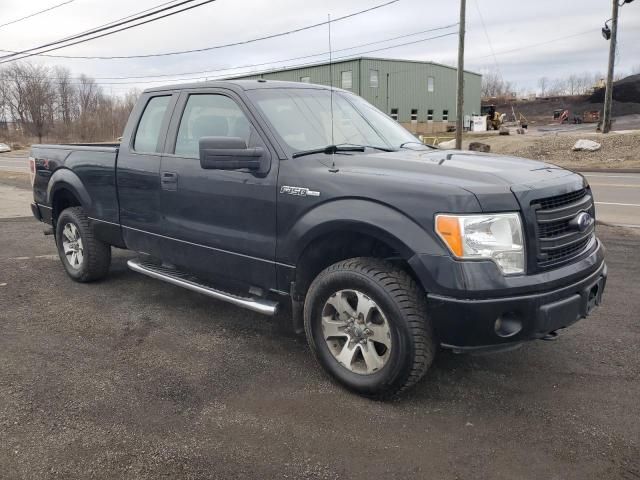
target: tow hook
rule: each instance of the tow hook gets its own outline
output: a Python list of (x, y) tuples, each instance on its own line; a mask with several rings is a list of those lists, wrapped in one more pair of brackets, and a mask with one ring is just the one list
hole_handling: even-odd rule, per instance
[(553, 341), (557, 339), (559, 334), (558, 333), (557, 331), (553, 331), (548, 333), (543, 337), (542, 336), (541, 340), (548, 341)]

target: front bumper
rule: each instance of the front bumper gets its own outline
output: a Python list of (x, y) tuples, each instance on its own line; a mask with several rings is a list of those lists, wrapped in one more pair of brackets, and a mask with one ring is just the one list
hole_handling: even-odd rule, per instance
[(543, 338), (549, 333), (568, 326), (590, 314), (596, 306), (601, 303), (607, 277), (607, 270), (602, 247), (599, 243), (598, 248), (589, 257), (601, 260), (590, 268), (583, 270), (576, 280), (575, 264), (573, 270), (574, 275), (561, 286), (557, 285), (559, 279), (555, 278), (553, 284), (538, 284), (536, 289), (530, 293), (502, 296), (503, 291), (498, 290), (481, 298), (471, 298), (463, 296), (453, 296), (431, 293), (427, 294), (430, 317), (440, 341), (443, 346), (462, 351), (486, 350), (499, 349), (530, 340)]

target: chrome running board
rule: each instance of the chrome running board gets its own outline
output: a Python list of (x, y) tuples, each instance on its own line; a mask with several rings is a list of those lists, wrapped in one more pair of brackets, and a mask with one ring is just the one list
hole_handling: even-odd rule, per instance
[(165, 282), (220, 300), (254, 311), (263, 314), (272, 316), (276, 314), (278, 309), (278, 302), (260, 298), (243, 297), (221, 291), (202, 283), (194, 277), (188, 274), (172, 269), (135, 259), (127, 261), (128, 267), (134, 271)]

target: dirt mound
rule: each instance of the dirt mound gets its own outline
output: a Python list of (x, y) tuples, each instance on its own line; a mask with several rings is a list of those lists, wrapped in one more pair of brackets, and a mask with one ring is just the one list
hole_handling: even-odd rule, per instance
[[(613, 99), (619, 102), (627, 102), (640, 103), (640, 74), (627, 77), (616, 82), (614, 82), (613, 91)], [(602, 103), (604, 100), (605, 92), (605, 88), (601, 88), (594, 91), (594, 92), (589, 98), (589, 103)]]
[[(484, 135), (481, 141), (491, 146), (491, 153), (503, 154), (539, 160), (574, 169), (585, 168), (640, 168), (640, 160), (637, 153), (640, 149), (640, 131), (621, 134), (616, 133), (604, 135), (587, 132), (577, 132), (537, 136), (531, 135), (525, 135), (501, 137), (496, 135)], [(586, 152), (572, 151), (575, 142), (580, 139), (588, 139), (596, 141), (602, 145), (600, 150), (593, 152)], [(480, 135), (470, 135), (468, 141), (476, 141)], [(468, 148), (464, 142), (462, 148)]]

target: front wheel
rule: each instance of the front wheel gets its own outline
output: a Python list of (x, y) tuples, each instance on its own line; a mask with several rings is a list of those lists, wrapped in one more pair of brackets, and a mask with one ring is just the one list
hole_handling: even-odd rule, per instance
[(74, 280), (80, 282), (87, 282), (101, 279), (108, 274), (111, 258), (111, 250), (109, 245), (96, 239), (89, 225), (88, 219), (81, 207), (73, 207), (64, 209), (58, 218), (56, 226), (56, 240), (59, 256), (68, 275)]
[(426, 303), (424, 295), (407, 272), (386, 261), (370, 258), (353, 258), (332, 265), (319, 274), (310, 287), (306, 298), (304, 311), (305, 329), (310, 347), (321, 366), (339, 382), (351, 390), (367, 396), (382, 398), (390, 397), (412, 386), (425, 374), (432, 362), (436, 351), (436, 343), (432, 328), (426, 313)]

